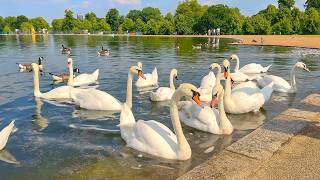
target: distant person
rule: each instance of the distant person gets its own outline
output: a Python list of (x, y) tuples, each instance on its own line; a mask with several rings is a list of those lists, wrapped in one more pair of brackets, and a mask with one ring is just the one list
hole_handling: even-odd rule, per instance
[(220, 28), (217, 28), (216, 33), (218, 37), (220, 34)]
[(208, 33), (208, 34), (206, 35), (211, 36), (211, 28), (210, 30), (209, 28)]

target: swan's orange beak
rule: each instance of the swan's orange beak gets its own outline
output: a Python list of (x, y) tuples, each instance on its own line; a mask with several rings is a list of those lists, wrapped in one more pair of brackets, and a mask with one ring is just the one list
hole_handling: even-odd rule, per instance
[(210, 104), (211, 108), (215, 107), (215, 106), (217, 102), (218, 98), (217, 94), (213, 96)]
[(141, 70), (138, 70), (138, 76), (146, 80), (146, 78)]
[(200, 107), (204, 107), (202, 105), (202, 102), (200, 100), (200, 94), (199, 93), (195, 94), (192, 98)]
[(227, 78), (228, 76), (228, 71), (226, 67), (224, 67), (224, 77)]

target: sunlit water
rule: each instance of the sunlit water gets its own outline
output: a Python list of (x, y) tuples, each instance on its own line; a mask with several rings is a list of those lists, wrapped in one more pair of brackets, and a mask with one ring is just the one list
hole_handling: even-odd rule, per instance
[[(11, 136), (5, 150), (0, 151), (0, 171), (1, 179), (51, 179), (90, 178), (129, 179), (173, 179), (199, 164), (250, 132), (300, 100), (305, 96), (320, 89), (319, 76), (320, 62), (320, 51), (296, 48), (273, 47), (233, 46), (227, 44), (232, 40), (221, 39), (218, 47), (196, 50), (192, 49), (192, 44), (204, 43), (209, 40), (204, 38), (169, 38), (135, 37), (83, 36), (0, 36), (0, 129), (12, 120), (16, 119), (17, 132)], [(183, 162), (166, 160), (150, 156), (127, 147), (120, 136), (118, 125), (119, 121), (119, 113), (112, 115), (106, 112), (81, 110), (70, 104), (54, 104), (35, 99), (33, 95), (33, 80), (32, 73), (19, 73), (15, 62), (36, 62), (39, 56), (44, 56), (46, 72), (59, 72), (66, 71), (66, 56), (60, 53), (61, 43), (71, 48), (75, 66), (79, 67), (82, 72), (93, 72), (96, 68), (100, 69), (99, 88), (108, 92), (121, 101), (125, 101), (126, 80), (129, 66), (141, 60), (144, 64), (143, 69), (144, 73), (150, 73), (155, 66), (158, 68), (160, 86), (167, 86), (169, 73), (172, 68), (178, 68), (179, 79), (176, 83), (177, 86), (183, 82), (189, 82), (199, 86), (202, 77), (208, 73), (208, 66), (214, 62), (220, 63), (232, 53), (238, 53), (242, 65), (251, 62), (258, 62), (264, 65), (273, 64), (270, 73), (281, 76), (288, 80), (291, 67), (298, 61), (304, 61), (309, 67), (312, 73), (297, 72), (298, 93), (294, 94), (274, 93), (271, 99), (260, 112), (241, 115), (228, 115), (236, 129), (231, 136), (220, 136), (202, 132), (183, 126), (185, 134), (192, 149), (192, 159)], [(151, 120), (157, 120), (172, 129), (169, 110), (166, 104), (150, 103), (148, 93), (139, 93), (134, 87), (133, 92), (133, 112), (136, 119)], [(51, 77), (47, 74), (41, 77), (41, 90), (45, 92), (58, 85), (52, 85)], [(111, 57), (97, 57), (97, 52), (101, 44), (111, 49)], [(205, 154), (205, 151), (213, 147), (213, 151)], [(178, 44), (179, 49), (175, 48)]]

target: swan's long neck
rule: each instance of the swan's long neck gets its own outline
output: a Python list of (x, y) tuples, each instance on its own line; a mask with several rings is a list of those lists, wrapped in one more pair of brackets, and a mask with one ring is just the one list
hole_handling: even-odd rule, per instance
[(230, 70), (228, 70), (228, 75), (227, 79), (225, 83), (225, 93), (224, 97), (227, 98), (231, 97), (231, 77)]
[(216, 82), (216, 86), (219, 85), (220, 85), (221, 75), (221, 67), (219, 66), (217, 66), (218, 72), (217, 71)]
[(290, 84), (292, 89), (295, 90), (296, 88), (295, 72), (295, 70), (296, 66), (293, 66), (292, 70), (291, 68), (290, 77)]
[(178, 110), (177, 103), (182, 97), (182, 96), (179, 91), (176, 91), (173, 96), (171, 102), (170, 111), (171, 119), (174, 129), (175, 133), (177, 137), (177, 141), (179, 149), (179, 156), (180, 158), (186, 156), (190, 153), (191, 153), (189, 144), (188, 143), (185, 137), (183, 132), (178, 114)]
[(240, 61), (238, 56), (235, 57), (236, 61), (236, 66), (234, 72), (235, 72), (239, 71), (240, 65)]
[(39, 81), (39, 70), (36, 68), (35, 67), (33, 71), (34, 79), (34, 96), (36, 97), (40, 97), (41, 95)]
[(230, 134), (233, 130), (233, 127), (231, 123), (227, 117), (225, 112), (224, 105), (224, 92), (223, 90), (220, 96), (218, 101), (218, 105), (220, 121), (220, 130), (224, 131), (227, 130), (231, 131)]
[(69, 74), (68, 85), (72, 85), (74, 82), (73, 66), (73, 65), (72, 61), (68, 67), (69, 69)]
[(128, 75), (127, 84), (127, 90), (126, 99), (126, 103), (131, 109), (132, 107), (132, 86), (133, 74), (129, 71)]
[(174, 79), (173, 81), (174, 77), (174, 75), (172, 72), (170, 75), (169, 82), (170, 82), (169, 86), (172, 91), (175, 91)]

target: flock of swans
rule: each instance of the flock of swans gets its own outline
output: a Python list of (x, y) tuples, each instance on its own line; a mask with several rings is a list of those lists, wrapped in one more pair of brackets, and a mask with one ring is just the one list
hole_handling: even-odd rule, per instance
[[(223, 60), (222, 66), (217, 63), (213, 63), (208, 67), (210, 70), (209, 74), (202, 78), (200, 88), (188, 83), (182, 83), (177, 89), (173, 81), (178, 78), (178, 69), (172, 69), (169, 76), (169, 87), (160, 87), (154, 92), (150, 92), (150, 101), (170, 101), (170, 116), (173, 127), (173, 131), (163, 124), (154, 120), (140, 120), (136, 121), (132, 109), (132, 88), (134, 76), (139, 77), (134, 86), (138, 88), (153, 86), (158, 87), (158, 75), (156, 67), (151, 74), (144, 74), (142, 63), (138, 62), (130, 67), (128, 72), (126, 98), (125, 102), (122, 102), (107, 92), (87, 86), (98, 82), (99, 69), (90, 74), (82, 73), (78, 70), (74, 70), (72, 57), (67, 58), (68, 73), (61, 79), (56, 75), (51, 76), (55, 80), (62, 80), (67, 81), (67, 84), (53, 89), (47, 92), (40, 92), (40, 73), (43, 69), (41, 61), (44, 59), (39, 57), (39, 62), (30, 64), (18, 64), (19, 68), (33, 73), (34, 95), (35, 97), (48, 100), (67, 100), (72, 102), (81, 108), (92, 110), (115, 111), (120, 112), (120, 121), (119, 126), (122, 138), (126, 143), (128, 147), (162, 158), (180, 160), (186, 160), (190, 158), (192, 153), (190, 146), (184, 135), (181, 122), (190, 127), (203, 131), (215, 134), (231, 134), (234, 129), (226, 113), (239, 114), (259, 111), (262, 106), (269, 100), (271, 95), (274, 91), (291, 93), (296, 91), (295, 72), (297, 68), (310, 72), (306, 65), (301, 62), (297, 62), (292, 69), (290, 73), (290, 83), (278, 76), (265, 74), (271, 66), (263, 67), (262, 65), (254, 63), (248, 64), (240, 68), (240, 61), (238, 56), (234, 54), (228, 59)], [(0, 132), (0, 150), (4, 148), (10, 135), (14, 129), (14, 121), (13, 121)], [(235, 60), (237, 64), (233, 72), (230, 68), (230, 61)], [(62, 53), (66, 54), (70, 54), (71, 49), (63, 46)], [(75, 76), (74, 72), (80, 73), (79, 75)], [(224, 87), (220, 81), (224, 81)]]

